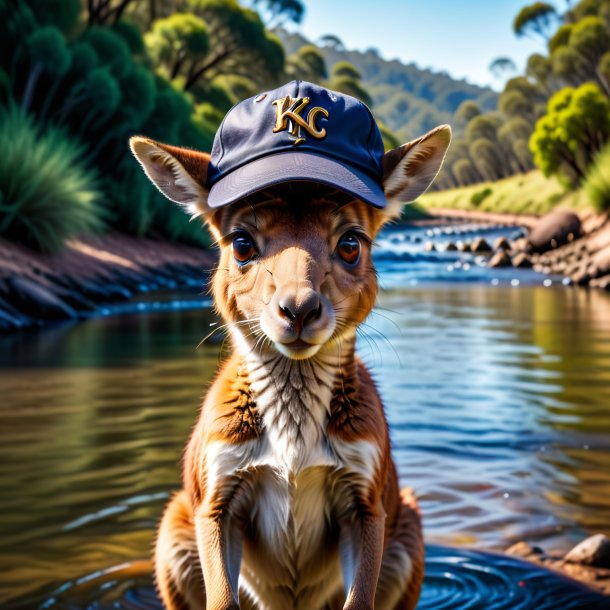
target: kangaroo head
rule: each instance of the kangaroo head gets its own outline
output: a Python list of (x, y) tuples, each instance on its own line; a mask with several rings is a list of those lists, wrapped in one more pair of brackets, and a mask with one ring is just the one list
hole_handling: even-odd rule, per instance
[(386, 153), (383, 159), (383, 184), (388, 206), (379, 210), (342, 192), (310, 182), (291, 182), (254, 194), (226, 207), (212, 209), (207, 204), (206, 176), (210, 158), (207, 154), (158, 143), (146, 138), (134, 137), (129, 141), (134, 154), (153, 183), (170, 199), (204, 218), (220, 248), (220, 258), (212, 286), (217, 309), (231, 329), (238, 350), (245, 354), (270, 352), (294, 359), (306, 359), (324, 351), (353, 345), (356, 329), (372, 309), (377, 293), (377, 279), (371, 256), (371, 246), (380, 228), (388, 221), (399, 216), (403, 202), (412, 201), (427, 189), (439, 170), (450, 141), (450, 127), (441, 126), (418, 139)]

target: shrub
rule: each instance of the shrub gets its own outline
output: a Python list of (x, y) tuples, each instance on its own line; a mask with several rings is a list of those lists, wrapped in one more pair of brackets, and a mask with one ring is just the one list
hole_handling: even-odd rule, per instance
[(605, 211), (610, 209), (610, 145), (606, 145), (595, 158), (588, 170), (583, 186), (585, 192), (593, 207), (599, 211)]
[(99, 231), (103, 225), (97, 205), (98, 194), (94, 175), (82, 162), (83, 149), (58, 129), (49, 129), (42, 133), (29, 116), (13, 107), (0, 113), (0, 148), (3, 152), (3, 160), (0, 166), (0, 235), (38, 250), (49, 252), (58, 251), (67, 240), (78, 235)]
[(482, 190), (473, 193), (470, 199), (471, 204), (476, 207), (479, 207), (483, 201), (493, 193), (493, 188), (487, 187)]

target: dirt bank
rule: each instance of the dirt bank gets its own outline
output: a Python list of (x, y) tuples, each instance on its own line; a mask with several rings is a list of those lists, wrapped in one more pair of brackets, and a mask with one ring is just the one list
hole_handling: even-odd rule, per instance
[(465, 221), (477, 223), (521, 226), (530, 229), (538, 222), (540, 216), (525, 214), (517, 214), (497, 213), (467, 210), (462, 210), (446, 208), (427, 208), (426, 211), (432, 215), (435, 219), (455, 221)]
[(104, 305), (128, 300), (141, 293), (153, 290), (189, 288), (196, 292), (202, 292), (206, 276), (215, 259), (212, 252), (198, 248), (149, 239), (139, 239), (116, 233), (69, 242), (62, 252), (53, 256), (43, 255), (11, 242), (0, 239), (0, 334), (36, 327), (55, 321), (77, 320), (93, 315)]

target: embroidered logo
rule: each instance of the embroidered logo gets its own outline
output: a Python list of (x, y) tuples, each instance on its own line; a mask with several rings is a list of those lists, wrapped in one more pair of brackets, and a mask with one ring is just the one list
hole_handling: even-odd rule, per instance
[(293, 98), (287, 96), (272, 102), (276, 107), (276, 122), (272, 133), (277, 133), (284, 130), (288, 131), (294, 145), (298, 145), (306, 140), (303, 130), (316, 139), (321, 139), (325, 137), (327, 132), (325, 128), (319, 129), (316, 126), (316, 118), (321, 114), (328, 119), (329, 115), (327, 110), (321, 107), (315, 107), (311, 108), (304, 119), (301, 114), (310, 102), (310, 98), (306, 97), (300, 98)]

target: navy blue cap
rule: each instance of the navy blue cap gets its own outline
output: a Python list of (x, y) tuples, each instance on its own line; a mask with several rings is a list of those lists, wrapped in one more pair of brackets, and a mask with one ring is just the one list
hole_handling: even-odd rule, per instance
[(385, 208), (386, 202), (381, 183), (384, 148), (380, 132), (368, 107), (353, 97), (304, 81), (293, 81), (283, 86), (240, 102), (227, 113), (215, 137), (211, 155), (207, 184), (210, 190), (207, 204), (213, 208), (229, 205), (255, 192), (274, 185), (294, 181), (306, 181), (319, 183), (334, 187), (378, 208)]

